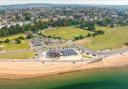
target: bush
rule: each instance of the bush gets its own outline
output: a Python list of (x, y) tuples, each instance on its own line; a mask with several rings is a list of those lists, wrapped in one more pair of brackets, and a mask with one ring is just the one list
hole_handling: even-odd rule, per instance
[(26, 36), (26, 39), (30, 39), (34, 37), (32, 36), (34, 35), (30, 34)]
[(97, 34), (98, 33), (93, 33), (92, 35), (94, 38)]
[(75, 35), (74, 40), (79, 40), (78, 36), (76, 36)]
[(3, 43), (3, 41), (0, 41), (0, 43)]
[(52, 38), (52, 36), (48, 36), (48, 38)]
[(112, 24), (111, 23), (110, 28), (113, 28), (115, 26)]
[(21, 40), (19, 39), (15, 39), (16, 43), (17, 44), (21, 44)]
[(104, 34), (105, 32), (101, 30), (95, 31), (97, 34)]
[(8, 43), (11, 41), (8, 39), (7, 39), (3, 42)]
[(85, 36), (87, 37), (91, 37), (92, 35), (93, 34), (89, 33)]
[(63, 38), (59, 37), (57, 37), (55, 38), (61, 40)]
[(26, 39), (22, 36), (20, 36), (16, 39), (20, 39), (23, 40)]
[(94, 37), (98, 35), (101, 35), (105, 33), (104, 31), (100, 30), (96, 31), (93, 31), (95, 32), (91, 35)]
[(84, 37), (81, 35), (79, 35), (79, 39), (83, 39)]
[(128, 42), (126, 42), (125, 45), (128, 46)]
[(76, 36), (75, 35), (74, 40), (79, 40), (84, 38), (84, 36), (80, 35)]

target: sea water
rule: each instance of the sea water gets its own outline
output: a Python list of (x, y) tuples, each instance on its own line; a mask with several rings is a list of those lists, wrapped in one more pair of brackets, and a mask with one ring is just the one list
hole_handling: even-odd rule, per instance
[(125, 67), (121, 68), (115, 68), (97, 69), (92, 69), (88, 70), (80, 71), (69, 73), (62, 74), (50, 76), (42, 77), (27, 79), (20, 79), (14, 80), (4, 79), (0, 79), (0, 89), (128, 89), (128, 67)]

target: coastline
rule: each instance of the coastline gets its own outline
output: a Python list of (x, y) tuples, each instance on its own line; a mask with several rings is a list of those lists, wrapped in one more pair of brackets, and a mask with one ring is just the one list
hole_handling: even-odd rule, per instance
[(51, 62), (47, 63), (35, 62), (20, 62), (16, 61), (12, 62), (9, 62), (5, 61), (7, 62), (1, 61), (0, 64), (0, 78), (15, 79), (34, 78), (32, 77), (46, 76), (60, 74), (71, 72), (85, 70), (97, 69), (106, 68), (110, 68), (123, 67), (128, 65), (128, 52), (125, 53), (116, 55), (104, 58), (102, 61), (94, 63), (89, 64), (86, 62), (76, 62), (75, 64), (71, 62), (65, 62), (67, 63), (59, 62)]

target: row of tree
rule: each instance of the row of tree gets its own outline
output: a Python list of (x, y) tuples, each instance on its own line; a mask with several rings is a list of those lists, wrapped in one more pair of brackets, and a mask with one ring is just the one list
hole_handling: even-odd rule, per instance
[(91, 22), (79, 21), (80, 20), (66, 19), (61, 19), (54, 21), (55, 20), (45, 21), (40, 20), (38, 21), (34, 21), (34, 22), (30, 24), (26, 24), (22, 26), (18, 25), (20, 24), (13, 25), (9, 27), (6, 26), (0, 29), (0, 37), (8, 36), (11, 35), (19, 33), (23, 33), (27, 31), (31, 31), (35, 33), (36, 32), (39, 30), (47, 29), (47, 28), (51, 27), (55, 28), (54, 27), (71, 26), (76, 26), (86, 30), (93, 31), (95, 31), (95, 23)]
[(74, 37), (74, 40), (78, 40), (83, 39), (89, 37), (95, 37), (95, 36), (104, 34), (105, 32), (101, 30), (97, 30), (97, 31), (92, 32), (94, 33), (89, 33), (85, 36), (81, 35), (78, 35)]
[(18, 37), (13, 40), (8, 39), (8, 38), (3, 41), (0, 41), (0, 43), (10, 43), (11, 41), (15, 41), (16, 44), (20, 44), (22, 39), (23, 40), (26, 39), (22, 36), (20, 36)]

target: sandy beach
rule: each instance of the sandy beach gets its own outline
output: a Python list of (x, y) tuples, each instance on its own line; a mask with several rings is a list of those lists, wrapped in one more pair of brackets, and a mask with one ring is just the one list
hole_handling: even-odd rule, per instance
[(89, 69), (106, 68), (123, 67), (128, 65), (128, 53), (125, 53), (121, 55), (119, 54), (120, 55), (116, 55), (109, 57), (108, 57), (99, 62), (88, 64), (86, 63), (88, 62), (77, 62), (74, 64), (70, 62), (65, 63), (61, 62), (52, 62), (48, 63), (34, 62), (7, 62), (1, 61), (0, 64), (0, 78), (18, 79), (27, 78), (29, 78), (41, 76), (45, 76), (57, 74), (61, 74), (63, 73), (76, 71)]

